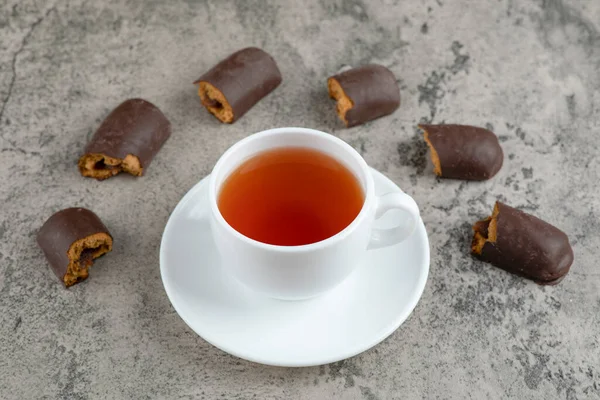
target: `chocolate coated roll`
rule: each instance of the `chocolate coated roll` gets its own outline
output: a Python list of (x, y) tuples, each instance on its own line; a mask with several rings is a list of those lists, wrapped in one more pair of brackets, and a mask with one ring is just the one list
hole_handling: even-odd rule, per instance
[(424, 132), (424, 138), (430, 149), (432, 162), (434, 166), (434, 173), (439, 176), (445, 178), (472, 180), (487, 180), (494, 176), (502, 167), (504, 155), (496, 135), (492, 132), (486, 129), (474, 126), (450, 124), (446, 125), (434, 125), (420, 124), (419, 126)]
[(574, 256), (567, 235), (559, 229), (536, 217), (502, 203), (496, 202), (492, 215), (484, 220), (479, 221), (473, 226), (474, 234), (471, 247), (472, 252), (476, 257), (497, 267), (532, 280), (539, 284), (550, 285), (559, 283), (568, 272), (573, 262)]
[(392, 113), (400, 106), (400, 92), (394, 74), (388, 69), (378, 64), (370, 64), (345, 71), (341, 73), (328, 78), (328, 89), (330, 97), (337, 101), (336, 109), (339, 117), (347, 127), (358, 125)]
[(258, 102), (276, 88), (280, 84), (282, 79), (281, 74), (273, 58), (267, 53), (259, 48), (249, 47), (238, 51), (232, 54), (213, 67), (194, 82), (199, 85), (198, 92), (202, 103), (210, 113), (224, 123), (232, 123), (241, 117)]
[(97, 130), (85, 149), (84, 154), (79, 160), (78, 166), (82, 175), (102, 180), (115, 175), (123, 171), (136, 176), (142, 175), (171, 133), (170, 122), (156, 106), (144, 99), (129, 99), (122, 103), (109, 114)]
[(86, 208), (68, 208), (55, 213), (46, 221), (37, 234), (37, 241), (45, 256), (51, 268), (67, 288), (88, 278), (88, 268), (93, 264), (93, 260), (112, 250), (113, 239), (108, 230), (96, 214)]

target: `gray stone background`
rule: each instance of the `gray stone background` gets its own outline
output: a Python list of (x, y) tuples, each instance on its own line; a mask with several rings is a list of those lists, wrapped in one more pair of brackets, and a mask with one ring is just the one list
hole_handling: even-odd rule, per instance
[[(4, 399), (222, 399), (600, 399), (600, 271), (597, 264), (600, 244), (600, 2), (596, 0), (562, 0), (285, 1), (161, 1), (0, 0), (0, 397)], [(348, 360), (321, 367), (297, 369), (273, 368), (246, 362), (219, 351), (194, 334), (175, 313), (163, 291), (158, 264), (159, 241), (167, 218), (183, 194), (208, 173), (223, 150), (248, 134), (269, 128), (294, 125), (329, 131), (354, 145), (370, 164), (394, 180), (419, 203), (431, 242), (431, 273), (422, 299), (410, 318), (381, 345)], [(570, 236), (576, 259), (569, 276), (557, 287), (540, 287), (469, 257), (470, 224), (490, 213), (497, 198), (554, 223)], [(173, 134), (142, 179), (122, 175), (103, 182), (81, 178), (75, 165), (88, 138), (113, 107), (135, 95), (156, 103), (173, 123)], [(221, 125), (200, 106), (192, 81), (227, 54), (249, 44), (262, 47), (273, 55), (284, 74), (283, 84), (234, 125)], [(69, 205), (92, 208), (106, 223), (116, 240), (113, 252), (95, 263), (89, 280), (66, 291), (52, 274), (34, 240), (37, 229), (54, 212)], [(507, 158), (497, 177), (484, 183), (436, 180), (416, 124), (421, 121), (465, 123), (489, 127), (499, 136)], [(353, 129), (343, 128), (326, 93), (326, 78), (347, 65), (355, 66), (369, 62), (385, 64), (398, 76), (403, 106), (393, 115)]]

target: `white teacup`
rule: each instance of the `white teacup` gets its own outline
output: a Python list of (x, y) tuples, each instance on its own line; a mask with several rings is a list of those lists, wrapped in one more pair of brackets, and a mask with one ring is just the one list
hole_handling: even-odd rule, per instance
[[(211, 227), (216, 246), (220, 254), (223, 268), (245, 285), (270, 297), (288, 300), (306, 299), (326, 292), (342, 282), (358, 266), (368, 250), (397, 244), (411, 235), (420, 219), (418, 206), (410, 196), (401, 192), (394, 192), (379, 196), (375, 195), (374, 182), (368, 166), (360, 154), (344, 141), (329, 134), (316, 130), (290, 127), (267, 130), (247, 137), (230, 147), (217, 162), (210, 177), (209, 190), (209, 199), (211, 210)], [(243, 162), (260, 152), (278, 147), (307, 147), (326, 153), (341, 162), (357, 177), (365, 195), (364, 205), (356, 218), (342, 231), (324, 240), (311, 244), (295, 246), (282, 246), (263, 243), (250, 238), (240, 233), (227, 223), (219, 210), (217, 200), (221, 186), (229, 175)], [(390, 209), (400, 209), (409, 216), (403, 220), (409, 221), (403, 225), (388, 229), (373, 229), (374, 221)]]

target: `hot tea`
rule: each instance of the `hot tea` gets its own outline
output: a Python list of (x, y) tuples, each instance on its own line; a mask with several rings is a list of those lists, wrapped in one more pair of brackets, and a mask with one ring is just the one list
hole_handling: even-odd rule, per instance
[(314, 149), (299, 147), (283, 147), (264, 151), (245, 161), (232, 172), (223, 183), (218, 196), (218, 207), (223, 217), (235, 230), (252, 239), (269, 244), (287, 246), (305, 245), (326, 239), (342, 231), (356, 218), (364, 203), (364, 192), (358, 180), (351, 171), (339, 161), (329, 155)]

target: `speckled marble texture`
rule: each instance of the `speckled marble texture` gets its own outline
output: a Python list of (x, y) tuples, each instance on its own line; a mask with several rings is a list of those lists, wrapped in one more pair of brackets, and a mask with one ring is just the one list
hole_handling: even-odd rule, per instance
[[(269, 1), (172, 1), (0, 0), (0, 399), (494, 399), (600, 399), (600, 129), (600, 1), (577, 0)], [(422, 299), (410, 318), (395, 333), (377, 347), (348, 360), (317, 368), (285, 369), (252, 364), (219, 351), (195, 335), (176, 314), (163, 291), (158, 264), (159, 241), (167, 218), (183, 194), (208, 173), (223, 150), (248, 134), (268, 128), (294, 125), (329, 131), (354, 145), (372, 166), (385, 173), (418, 201), (431, 240), (431, 274)], [(570, 236), (576, 260), (569, 276), (557, 287), (542, 287), (477, 261), (468, 255), (472, 222), (489, 214), (497, 198), (557, 225)], [(173, 134), (142, 179), (121, 176), (102, 182), (80, 177), (76, 164), (86, 141), (109, 111), (127, 97), (144, 97), (159, 106), (173, 123)], [(248, 44), (262, 47), (275, 57), (285, 78), (281, 86), (234, 125), (221, 125), (200, 106), (192, 81), (226, 55)], [(66, 291), (57, 281), (35, 243), (35, 232), (50, 214), (67, 206), (88, 206), (102, 218), (115, 237), (114, 252), (95, 263), (89, 280)], [(465, 123), (489, 127), (499, 136), (506, 156), (502, 170), (488, 183), (436, 180), (416, 124), (421, 121)], [(326, 91), (326, 77), (345, 67), (370, 62), (382, 63), (394, 71), (401, 85), (402, 107), (393, 115), (353, 129), (342, 128)]]

